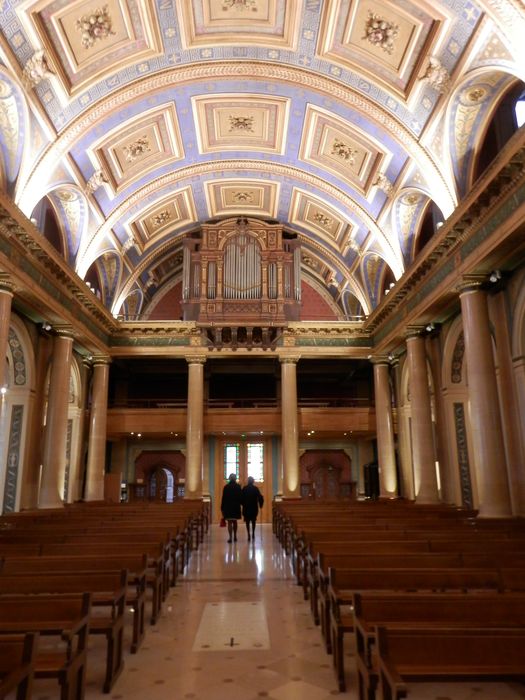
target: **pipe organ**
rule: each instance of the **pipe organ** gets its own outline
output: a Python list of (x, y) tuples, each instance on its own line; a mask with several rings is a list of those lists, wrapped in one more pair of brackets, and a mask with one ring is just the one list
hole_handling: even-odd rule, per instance
[(185, 320), (195, 320), (203, 323), (220, 322), (241, 322), (249, 324), (281, 324), (287, 321), (299, 319), (301, 298), (301, 278), (300, 271), (301, 257), (299, 241), (294, 235), (285, 233), (281, 225), (248, 218), (233, 218), (217, 223), (204, 224), (200, 232), (195, 232), (186, 237), (183, 244), (183, 311)]

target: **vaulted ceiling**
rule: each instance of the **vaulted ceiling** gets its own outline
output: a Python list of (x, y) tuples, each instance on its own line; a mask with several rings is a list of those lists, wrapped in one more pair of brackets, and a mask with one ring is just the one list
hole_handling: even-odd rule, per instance
[(57, 223), (58, 248), (82, 279), (96, 269), (104, 302), (115, 315), (143, 313), (181, 279), (181, 238), (207, 220), (248, 215), (278, 221), (301, 239), (303, 278), (332, 299), (341, 317), (370, 313), (379, 302), (387, 280), (398, 279), (413, 260), (423, 217), (431, 200), (446, 219), (472, 184), (477, 148), (501, 96), (525, 74), (525, 7), (519, 0), (374, 0), (24, 0), (0, 1), (0, 123), (1, 185), (45, 234), (45, 212), (52, 212)]

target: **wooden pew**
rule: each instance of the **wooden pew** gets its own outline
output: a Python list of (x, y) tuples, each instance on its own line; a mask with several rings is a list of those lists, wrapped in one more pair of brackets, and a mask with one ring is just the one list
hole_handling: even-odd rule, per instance
[(4, 700), (9, 694), (14, 692), (16, 700), (30, 700), (31, 696), (36, 655), (38, 644), (38, 633), (17, 634), (0, 634), (0, 700)]
[(91, 597), (89, 593), (78, 595), (54, 596), (40, 595), (18, 595), (8, 596), (0, 595), (0, 634), (8, 633), (23, 634), (29, 631), (40, 633), (41, 641), (43, 636), (52, 636), (61, 641), (60, 645), (45, 649), (43, 644), (39, 644), (34, 667), (34, 678), (55, 678), (59, 680), (61, 700), (83, 700), (85, 684), (86, 654), (91, 602)]
[(511, 680), (524, 682), (525, 676), (525, 631), (512, 629), (403, 629), (391, 629), (380, 626), (377, 631), (378, 657), (380, 684), (383, 700), (399, 700), (408, 696), (407, 682), (475, 680), (477, 684), (484, 680)]
[[(106, 672), (103, 690), (106, 694), (110, 691), (123, 668), (123, 636), (124, 616), (127, 585), (127, 570), (105, 572), (79, 571), (72, 573), (53, 573), (0, 575), (0, 596), (17, 594), (39, 594), (44, 593), (69, 594), (87, 592), (92, 594), (92, 608), (89, 623), (89, 632), (93, 634), (104, 635), (107, 641)], [(98, 611), (94, 608), (103, 608), (103, 611)]]
[(139, 553), (147, 553), (148, 559), (148, 566), (146, 579), (147, 585), (152, 591), (151, 620), (152, 625), (156, 624), (162, 605), (163, 598), (162, 591), (166, 561), (166, 549), (164, 544), (160, 543), (154, 544), (138, 541), (119, 544), (98, 542), (84, 543), (80, 549), (77, 545), (50, 543), (42, 546), (42, 556), (65, 556), (76, 555), (80, 553), (84, 556), (96, 556), (101, 555), (106, 556), (135, 555)]
[[(408, 594), (394, 593), (361, 592), (354, 594), (353, 615), (360, 700), (374, 700), (378, 678), (378, 670), (373, 651), (378, 627), (401, 628), (471, 627), (476, 628), (525, 628), (525, 595), (518, 593), (478, 593), (474, 595), (449, 593), (439, 594), (415, 593)], [(342, 640), (340, 644), (334, 640), (334, 660), (340, 688), (344, 686), (344, 672)]]
[[(324, 601), (325, 613), (329, 622), (328, 626), (331, 636), (334, 667), (339, 670), (342, 666), (342, 660), (339, 652), (342, 648), (345, 633), (353, 631), (353, 616), (344, 615), (342, 611), (343, 606), (352, 605), (354, 593), (361, 591), (415, 591), (419, 590), (434, 591), (459, 591), (488, 589), (496, 592), (501, 589), (501, 577), (498, 569), (471, 569), (461, 568), (439, 569), (330, 569), (327, 591)], [(338, 674), (338, 681), (344, 683), (344, 674)]]
[(49, 573), (56, 574), (69, 572), (86, 571), (94, 572), (127, 569), (128, 573), (128, 588), (126, 596), (126, 605), (133, 610), (133, 629), (131, 647), (131, 653), (136, 653), (144, 638), (145, 631), (144, 626), (145, 591), (146, 587), (147, 555), (138, 556), (133, 554), (116, 553), (111, 555), (85, 555), (22, 557), (9, 557), (0, 562), (0, 575), (9, 574), (36, 574)]

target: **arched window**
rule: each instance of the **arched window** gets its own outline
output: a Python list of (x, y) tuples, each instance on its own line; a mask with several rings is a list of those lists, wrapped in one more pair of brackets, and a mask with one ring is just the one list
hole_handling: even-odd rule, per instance
[(525, 120), (525, 83), (520, 81), (504, 95), (493, 115), (479, 149), (477, 162), (474, 169), (473, 183), (481, 176), (500, 151)]

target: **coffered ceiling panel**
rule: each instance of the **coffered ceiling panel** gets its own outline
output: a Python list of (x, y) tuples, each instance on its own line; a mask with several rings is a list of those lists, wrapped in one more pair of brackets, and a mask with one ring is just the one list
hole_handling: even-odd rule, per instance
[(162, 49), (153, 0), (109, 0), (103, 3), (94, 3), (87, 0), (46, 0), (36, 3), (32, 2), (26, 3), (17, 11), (26, 29), (45, 50), (50, 64), (54, 69), (65, 93), (72, 94), (113, 68), (116, 61), (122, 66), (159, 55)]
[(230, 150), (234, 151), (249, 150), (279, 153), (284, 153), (286, 128), (288, 121), (290, 99), (238, 94), (238, 95), (197, 97), (192, 100), (198, 136), (199, 150), (203, 153)]
[(307, 192), (298, 188), (294, 188), (291, 199), (290, 220), (299, 226), (302, 226), (331, 244), (342, 253), (345, 244), (351, 233), (352, 227), (343, 216), (325, 203)]
[(310, 164), (329, 170), (366, 196), (385, 160), (387, 154), (364, 132), (341, 120), (335, 115), (309, 105), (305, 117), (300, 154), (300, 158)]
[(265, 216), (273, 218), (276, 216), (279, 191), (278, 183), (259, 180), (252, 181), (244, 179), (240, 180), (226, 180), (206, 182), (206, 196), (208, 204), (210, 218), (246, 213), (251, 216), (256, 215)]
[(446, 29), (446, 17), (433, 6), (427, 8), (424, 2), (377, 0), (328, 0), (325, 4), (322, 29), (319, 36), (318, 51), (320, 56), (336, 62), (350, 69), (364, 71), (372, 81), (388, 81), (406, 98), (425, 59), (430, 55), (438, 34)]
[(180, 160), (183, 156), (183, 147), (175, 107), (173, 102), (151, 111), (123, 124), (88, 151), (95, 169), (102, 169), (106, 174), (113, 191), (119, 191), (147, 172), (155, 169), (167, 163)]
[(297, 43), (297, 31), (302, 4), (302, 0), (198, 0), (193, 3), (184, 1), (175, 3), (181, 28), (181, 35), (185, 48), (226, 44), (234, 45), (260, 43), (283, 48), (294, 49)]
[(129, 225), (128, 230), (141, 248), (146, 249), (151, 239), (164, 236), (165, 234), (174, 232), (184, 226), (192, 223), (196, 217), (195, 208), (191, 188), (187, 187), (174, 193), (171, 196), (142, 213), (137, 219)]

